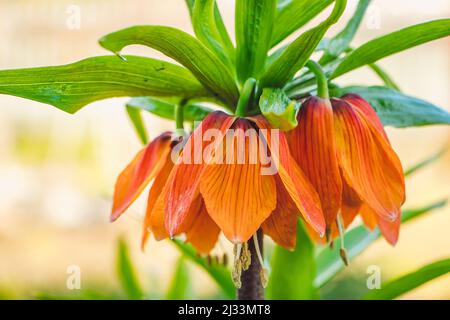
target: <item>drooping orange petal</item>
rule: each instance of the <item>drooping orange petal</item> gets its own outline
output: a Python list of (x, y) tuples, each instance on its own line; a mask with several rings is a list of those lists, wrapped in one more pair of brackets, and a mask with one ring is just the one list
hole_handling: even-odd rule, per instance
[[(350, 93), (343, 96), (342, 99), (351, 105), (360, 115), (366, 119), (367, 123), (373, 134), (376, 140), (380, 141), (380, 144), (386, 145), (382, 149), (391, 149), (389, 140), (382, 123), (375, 111), (369, 103), (357, 94), (352, 94)], [(385, 156), (389, 157), (391, 162), (396, 168), (398, 172), (399, 178), (403, 180), (403, 169), (400, 161), (395, 153), (396, 152), (389, 152)]]
[[(145, 230), (152, 233), (157, 241), (160, 241), (170, 236), (166, 228), (165, 223), (165, 202), (164, 200), (168, 191), (168, 187), (166, 183), (163, 188), (160, 195), (157, 198), (153, 206), (148, 206), (146, 217), (148, 220), (148, 225)], [(142, 246), (146, 245), (143, 241)]]
[(217, 242), (219, 236), (220, 230), (216, 223), (212, 220), (207, 211), (203, 199), (199, 196), (201, 205), (198, 213), (190, 229), (186, 233), (186, 242), (192, 244), (196, 248), (199, 253), (208, 254), (214, 247)]
[(167, 161), (167, 157), (171, 149), (170, 147), (171, 141), (171, 132), (165, 132), (152, 141), (151, 143), (139, 152), (128, 166), (122, 171), (117, 180), (115, 187), (114, 197), (111, 220), (114, 221), (129, 207), (161, 169)]
[[(307, 232), (312, 241), (319, 244), (324, 245), (328, 244), (327, 243), (327, 238), (323, 236), (322, 236), (308, 224), (304, 224)], [(332, 238), (334, 238), (338, 236), (338, 231), (334, 224), (332, 227)]]
[(307, 223), (311, 225), (321, 236), (325, 234), (325, 222), (318, 194), (305, 175), (292, 157), (290, 153), (287, 140), (283, 132), (277, 130), (273, 131), (267, 121), (263, 116), (257, 116), (251, 118), (261, 130), (262, 135), (263, 135), (270, 150), (270, 156), (286, 189)]
[[(169, 233), (167, 230), (165, 222), (165, 201), (168, 191), (168, 184), (166, 183), (159, 194), (154, 194), (156, 198), (152, 206), (153, 193), (149, 197), (149, 203), (146, 216), (146, 223), (148, 226), (144, 231), (152, 232), (156, 240), (159, 241), (169, 237)], [(199, 213), (202, 206), (202, 200), (200, 196), (197, 197), (191, 204), (185, 218), (176, 233), (170, 236), (174, 236), (183, 233), (185, 233), (192, 228)], [(145, 242), (141, 243), (144, 247)], [(144, 236), (148, 237), (148, 233)]]
[(232, 127), (234, 131), (222, 141), (221, 152), (217, 154), (212, 163), (206, 165), (200, 184), (200, 191), (203, 197), (210, 216), (220, 228), (228, 239), (235, 243), (241, 243), (246, 241), (253, 235), (276, 207), (276, 191), (274, 178), (270, 175), (263, 175), (259, 154), (258, 132), (253, 128), (248, 120), (240, 118), (236, 120)]
[(334, 135), (334, 131), (333, 114), (331, 104), (329, 100), (316, 97), (310, 97), (303, 103), (298, 115), (298, 126), (287, 133), (291, 154), (307, 177), (317, 192), (320, 198), (322, 208), (327, 225), (330, 229), (336, 219), (337, 214), (341, 206), (342, 188), (341, 177), (336, 152), (336, 147)]
[(388, 138), (386, 134), (382, 123), (375, 111), (369, 103), (357, 94), (349, 93), (340, 98), (353, 106), (352, 107), (357, 109), (365, 115), (379, 132), (384, 136), (388, 142)]
[(369, 229), (374, 230), (377, 224), (383, 237), (392, 245), (394, 245), (397, 243), (399, 235), (400, 223), (401, 221), (400, 212), (398, 212), (398, 218), (394, 221), (389, 221), (381, 217), (372, 209), (366, 204), (363, 204), (361, 211), (361, 216), (364, 223)]
[(360, 210), (360, 214), (363, 222), (370, 230), (374, 230), (378, 223), (377, 215), (367, 204), (363, 204)]
[(354, 190), (349, 186), (347, 182), (343, 178), (343, 185), (342, 202), (341, 213), (343, 220), (345, 228), (349, 226), (356, 216), (360, 211), (363, 203), (360, 198)]
[(395, 221), (390, 221), (386, 220), (381, 217), (378, 217), (378, 225), (383, 236), (391, 245), (395, 245), (397, 243), (399, 236), (400, 227), (401, 221), (400, 213), (399, 212), (398, 217)]
[(220, 111), (216, 111), (208, 115), (189, 138), (168, 179), (168, 190), (166, 198), (166, 207), (165, 224), (171, 236), (177, 234), (187, 214), (192, 202), (197, 196), (199, 192), (198, 188), (206, 163), (203, 158), (203, 151), (211, 143), (215, 144), (217, 141), (210, 142), (208, 138), (221, 140), (226, 131), (236, 119)]
[(299, 210), (289, 194), (286, 190), (282, 182), (280, 177), (276, 176), (275, 178), (277, 191), (277, 205), (275, 209), (262, 225), (264, 233), (272, 238), (277, 244), (286, 248), (287, 249), (294, 249), (296, 245), (296, 241), (297, 221), (299, 213)]
[[(166, 183), (169, 175), (173, 167), (173, 162), (169, 159), (164, 166), (154, 179), (153, 183), (150, 188), (148, 197), (146, 213), (143, 226), (143, 234), (141, 244), (141, 248), (144, 249), (147, 240), (151, 230), (155, 233), (155, 238), (160, 240), (167, 237), (168, 235), (164, 225), (164, 201), (163, 190)], [(154, 211), (158, 198), (160, 198), (159, 208)], [(152, 218), (152, 213), (155, 215)]]
[(344, 178), (357, 193), (359, 197), (373, 209), (380, 216), (392, 221), (396, 219), (400, 208), (404, 201), (404, 182), (403, 177), (398, 171), (398, 157), (386, 141), (373, 134), (371, 127), (363, 114), (346, 102), (340, 99), (333, 99), (332, 102), (334, 114), (337, 145), (339, 162)]

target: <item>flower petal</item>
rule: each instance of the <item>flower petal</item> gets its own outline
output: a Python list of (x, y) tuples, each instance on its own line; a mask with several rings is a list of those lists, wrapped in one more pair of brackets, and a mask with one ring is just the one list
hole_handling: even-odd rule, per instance
[(167, 157), (171, 149), (171, 132), (165, 132), (152, 141), (151, 143), (139, 152), (128, 166), (122, 171), (117, 180), (115, 187), (114, 197), (111, 220), (114, 221), (129, 207), (161, 169), (167, 161)]
[(292, 157), (290, 153), (287, 140), (283, 132), (276, 130), (272, 130), (269, 124), (265, 118), (261, 116), (257, 116), (250, 119), (260, 128), (270, 150), (270, 154), (272, 161), (276, 166), (279, 175), (287, 191), (298, 208), (307, 223), (322, 236), (325, 234), (325, 222), (318, 194), (305, 175)]
[(217, 139), (222, 139), (225, 132), (236, 119), (220, 111), (216, 111), (208, 115), (189, 138), (168, 179), (169, 188), (166, 198), (166, 207), (165, 223), (168, 231), (171, 236), (177, 234), (189, 210), (191, 204), (198, 194), (198, 186), (206, 164), (203, 158), (203, 151), (211, 142), (205, 141), (204, 136), (207, 136), (207, 131), (218, 131), (219, 135), (214, 137)]
[(303, 103), (298, 115), (298, 125), (295, 129), (288, 132), (287, 135), (292, 156), (305, 174), (317, 192), (321, 201), (321, 205), (327, 225), (330, 229), (336, 219), (337, 214), (341, 206), (342, 190), (342, 182), (336, 152), (336, 147), (334, 133), (333, 113), (329, 100), (316, 97), (310, 97)]
[(404, 201), (404, 180), (398, 169), (398, 158), (395, 153), (385, 139), (381, 139), (373, 133), (370, 125), (363, 114), (346, 102), (340, 99), (333, 99), (332, 102), (334, 114), (339, 163), (341, 167), (344, 178), (357, 193), (362, 200), (366, 203), (380, 216), (392, 221), (397, 219), (399, 210)]
[(386, 220), (381, 217), (378, 217), (378, 225), (383, 236), (391, 245), (395, 245), (397, 243), (399, 236), (400, 225), (401, 223), (400, 213), (399, 212), (398, 217), (394, 222)]
[(276, 207), (276, 191), (274, 178), (270, 175), (262, 175), (262, 166), (259, 156), (259, 147), (257, 131), (253, 128), (248, 120), (239, 118), (233, 126), (234, 132), (221, 142), (222, 152), (215, 158), (213, 163), (206, 165), (200, 184), (200, 191), (203, 197), (208, 211), (211, 217), (229, 240), (235, 243), (241, 243), (247, 241), (258, 229)]
[[(157, 240), (161, 240), (169, 236), (164, 224), (164, 194), (168, 192), (164, 188), (167, 182), (168, 177), (173, 167), (173, 162), (169, 160), (160, 171), (155, 178), (151, 187), (150, 187), (145, 218), (143, 226), (143, 234), (141, 243), (141, 247), (143, 250), (151, 230), (154, 233)], [(159, 200), (159, 204), (157, 204), (158, 198)]]
[(345, 228), (347, 228), (351, 223), (360, 211), (363, 203), (356, 192), (349, 186), (347, 182), (343, 178), (343, 184), (342, 203), (341, 212)]
[(264, 233), (272, 238), (277, 244), (286, 248), (287, 249), (294, 249), (296, 245), (296, 240), (297, 222), (299, 211), (296, 205), (289, 194), (286, 190), (280, 176), (275, 177), (277, 192), (277, 205), (275, 209), (262, 225)]
[(199, 196), (200, 202), (200, 206), (199, 210), (191, 227), (186, 233), (186, 242), (192, 244), (196, 248), (198, 252), (204, 254), (208, 254), (214, 247), (217, 242), (219, 236), (220, 230), (216, 223), (212, 220), (207, 211), (203, 199)]
[(389, 140), (386, 134), (382, 123), (375, 111), (369, 103), (360, 96), (356, 94), (350, 93), (341, 97), (341, 99), (352, 105), (352, 107), (357, 109), (365, 115), (379, 132), (384, 136), (387, 141)]
[[(343, 96), (342, 99), (348, 103), (359, 112), (361, 116), (365, 118), (373, 134), (380, 143), (387, 144), (386, 149), (391, 149), (389, 140), (382, 123), (375, 111), (370, 104), (357, 94), (352, 94), (350, 93)], [(394, 151), (391, 153), (387, 153), (386, 156), (390, 157), (390, 160), (397, 169), (400, 179), (404, 179), (403, 169), (400, 161)]]

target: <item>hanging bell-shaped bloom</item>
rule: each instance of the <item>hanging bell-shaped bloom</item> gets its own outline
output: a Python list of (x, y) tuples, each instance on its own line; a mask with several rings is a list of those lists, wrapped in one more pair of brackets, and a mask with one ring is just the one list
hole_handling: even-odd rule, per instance
[[(131, 162), (122, 172), (119, 176), (116, 182), (111, 220), (114, 221), (133, 203), (148, 185), (152, 182), (148, 197), (146, 214), (143, 226), (142, 247), (143, 249), (148, 238), (150, 229), (158, 241), (168, 237), (164, 224), (159, 221), (154, 215), (159, 211), (154, 209), (158, 199), (163, 190), (169, 175), (174, 165), (172, 157), (176, 157), (181, 141), (178, 137), (174, 139), (172, 132), (164, 132), (150, 143), (137, 154)], [(180, 233), (186, 233), (186, 241), (191, 243), (201, 253), (208, 253), (212, 248), (216, 242), (220, 231), (216, 224), (211, 220), (207, 214), (203, 203), (200, 201), (191, 207), (191, 215), (196, 217), (195, 221), (187, 222), (180, 229)], [(201, 233), (202, 237), (198, 236)]]
[(280, 133), (275, 136), (268, 123), (262, 116), (246, 118), (240, 118), (217, 111), (208, 115), (187, 141), (177, 162), (169, 176), (165, 192), (165, 209), (163, 213), (165, 225), (170, 236), (178, 234), (187, 221), (195, 220), (190, 209), (198, 201), (204, 202), (208, 214), (228, 239), (235, 244), (244, 243), (252, 237), (260, 227), (280, 245), (290, 248), (295, 247), (297, 213), (300, 212), (307, 223), (319, 234), (324, 234), (325, 225), (317, 194), (298, 166), (292, 158), (284, 134)]
[(292, 154), (319, 194), (327, 225), (328, 235), (337, 236), (337, 216), (341, 214), (344, 227), (348, 226), (359, 212), (366, 226), (373, 228), (378, 225), (383, 235), (391, 244), (395, 244), (398, 239), (400, 220), (400, 208), (405, 200), (405, 187), (402, 166), (388, 139), (381, 122), (372, 107), (364, 99), (354, 94), (349, 94), (339, 98), (327, 99), (311, 97), (304, 101), (298, 115), (298, 126), (288, 134)]
[(219, 111), (210, 113), (183, 144), (172, 141), (170, 133), (163, 133), (140, 152), (120, 175), (116, 184), (112, 220), (117, 219), (139, 195), (151, 181), (142, 244), (144, 246), (150, 231), (158, 241), (184, 233), (188, 241), (201, 253), (208, 253), (213, 249), (221, 232), (232, 242), (236, 244), (244, 243), (252, 237), (260, 228), (276, 242), (285, 247), (291, 249), (295, 247), (297, 221), (299, 211), (308, 225), (317, 233), (323, 235), (325, 231), (325, 223), (318, 195), (291, 155), (286, 138), (283, 133), (271, 129), (269, 123), (261, 116), (246, 118), (240, 118)]

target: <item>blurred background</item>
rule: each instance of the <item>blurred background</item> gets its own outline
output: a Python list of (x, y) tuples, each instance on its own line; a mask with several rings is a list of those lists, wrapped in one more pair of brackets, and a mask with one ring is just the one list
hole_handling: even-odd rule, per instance
[[(0, 95), (0, 298), (79, 297), (120, 297), (116, 260), (118, 238), (122, 237), (127, 240), (137, 272), (148, 298), (161, 298), (168, 287), (179, 253), (168, 241), (157, 243), (151, 239), (144, 254), (139, 250), (143, 203), (134, 204), (123, 217), (113, 224), (108, 223), (115, 177), (141, 147), (123, 107), (127, 99), (111, 99), (91, 104), (74, 115), (69, 115), (50, 106), (13, 97)], [(66, 64), (91, 56), (108, 54), (96, 42), (102, 35), (131, 25), (144, 24), (170, 25), (192, 33), (188, 12), (182, 0), (0, 0), (0, 69)], [(426, 263), (450, 256), (450, 205), (412, 222), (402, 228), (399, 242), (395, 248), (380, 240), (351, 264), (323, 295), (330, 298), (351, 298), (354, 292), (365, 287), (367, 266), (380, 265), (383, 281), (413, 270)], [(446, 38), (414, 48), (381, 61), (380, 65), (386, 68), (404, 92), (430, 101), (450, 111), (450, 39)], [(450, 16), (450, 2), (446, 0), (373, 0), (353, 45), (358, 45), (380, 35), (417, 23)], [(411, 129), (388, 129), (389, 136), (402, 161), (405, 168), (450, 145), (450, 128), (442, 126)], [(440, 160), (408, 179), (406, 207), (418, 207), (450, 196), (450, 152), (446, 152)], [(444, 276), (402, 297), (416, 299), (450, 299), (450, 276)], [(202, 271), (188, 264), (193, 276), (192, 298), (216, 297), (216, 287)], [(369, 69), (362, 68), (339, 79), (341, 84), (381, 84)], [(229, 29), (233, 30), (234, 0), (219, 0), (219, 6)], [(151, 137), (170, 127), (170, 123), (149, 115), (145, 117)], [(81, 272), (81, 290), (69, 290), (66, 284), (71, 266), (77, 266)], [(342, 21), (329, 31), (330, 36), (342, 28), (355, 8), (356, 1), (350, 0)], [(164, 58), (151, 49), (135, 46), (125, 49), (129, 53)], [(229, 249), (224, 241), (216, 250), (220, 253)], [(328, 10), (303, 28), (316, 24)]]

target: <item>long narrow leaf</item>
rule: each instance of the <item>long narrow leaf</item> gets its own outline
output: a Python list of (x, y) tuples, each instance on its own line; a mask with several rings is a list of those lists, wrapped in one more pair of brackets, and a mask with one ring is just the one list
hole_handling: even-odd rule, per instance
[(446, 147), (429, 157), (425, 159), (405, 170), (404, 174), (406, 178), (407, 177), (411, 175), (426, 166), (436, 161), (440, 158), (446, 153), (447, 149)]
[(382, 285), (381, 289), (371, 291), (363, 297), (367, 300), (389, 300), (394, 299), (434, 279), (450, 272), (450, 259), (443, 259), (445, 260), (438, 261), (425, 266), (413, 272), (388, 282), (388, 283)]
[(251, 77), (257, 78), (264, 67), (268, 51), (270, 48), (270, 43), (273, 27), (273, 23), (276, 11), (276, 0), (237, 0), (235, 12), (236, 13), (235, 22), (236, 39), (237, 47), (236, 52), (237, 56), (236, 61), (238, 78), (242, 84), (247, 79)]
[[(317, 275), (314, 281), (315, 286), (318, 288), (323, 286), (332, 278), (344, 268), (344, 263), (343, 263), (339, 253), (339, 248), (330, 249), (324, 248), (316, 258), (317, 268)], [(345, 234), (345, 244), (349, 258), (352, 259), (362, 252), (377, 239), (381, 236), (378, 228), (373, 231), (368, 230), (363, 226), (358, 226), (351, 230)], [(431, 205), (422, 208), (411, 210), (406, 210), (402, 212), (402, 223), (412, 220), (435, 209), (443, 207), (447, 202), (446, 200), (442, 200)], [(339, 243), (339, 239), (336, 239), (336, 243)]]
[(142, 118), (141, 111), (140, 109), (135, 108), (127, 106), (126, 109), (128, 116), (129, 117), (140, 140), (143, 145), (146, 145), (148, 141), (148, 134), (144, 123)]
[(126, 46), (134, 44), (139, 44), (151, 47), (161, 52), (177, 61), (190, 70), (199, 81), (225, 102), (232, 106), (236, 104), (239, 94), (236, 84), (229, 70), (222, 61), (197, 39), (182, 31), (171, 27), (159, 26), (135, 26), (112, 33), (99, 40), (100, 44), (105, 48), (117, 54)]
[(445, 110), (434, 105), (428, 102), (414, 97), (408, 96), (395, 90), (386, 87), (376, 86), (368, 87), (353, 86), (349, 87), (337, 88), (330, 91), (335, 96), (340, 96), (347, 93), (355, 93), (361, 96), (370, 103), (377, 113), (384, 125), (402, 128), (405, 127), (420, 126), (436, 124), (450, 124), (450, 113)]
[[(209, 48), (223, 61), (231, 65), (234, 58), (234, 49), (228, 36), (223, 34), (226, 29), (220, 31), (217, 20), (221, 18), (215, 0), (196, 0), (193, 8), (192, 19), (193, 28), (198, 39), (204, 43)], [(222, 24), (220, 28), (224, 28)]]
[[(174, 116), (175, 108), (175, 104), (168, 101), (163, 101), (163, 100), (151, 97), (138, 97), (132, 99), (127, 103), (127, 107), (132, 108), (145, 110), (160, 117), (171, 120), (175, 120)], [(193, 122), (202, 120), (213, 110), (200, 104), (188, 102), (183, 108), (184, 114), (184, 120)]]
[(270, 299), (314, 299), (318, 297), (318, 293), (313, 284), (316, 268), (314, 257), (314, 246), (309, 237), (302, 223), (299, 221), (297, 229), (297, 243), (295, 251), (289, 251), (279, 246), (276, 247), (271, 258), (271, 272), (267, 290), (267, 297)]
[(186, 5), (188, 9), (189, 13), (191, 17), (192, 18), (194, 7), (196, 0), (185, 0)]
[(450, 35), (450, 19), (442, 19), (411, 26), (370, 41), (353, 51), (346, 57), (332, 74), (332, 79), (350, 71), (388, 56), (415, 46)]
[(304, 66), (330, 26), (337, 22), (337, 21), (344, 11), (346, 4), (346, 0), (336, 0), (334, 9), (327, 19), (314, 28), (304, 33), (291, 43), (273, 63), (267, 68), (261, 81), (263, 87), (282, 87)]
[(193, 247), (180, 241), (175, 239), (173, 242), (183, 254), (185, 258), (186, 257), (206, 271), (215, 281), (227, 296), (229, 299), (234, 299), (236, 290), (234, 285), (231, 279), (231, 272), (226, 266), (214, 264), (210, 265), (206, 259), (198, 255)]
[(219, 32), (221, 36), (222, 42), (229, 53), (234, 53), (235, 49), (232, 42), (228, 32), (221, 15), (218, 7), (216, 2), (215, 10), (214, 12), (216, 25)]
[[(226, 49), (228, 53), (233, 53), (234, 51), (234, 47), (224, 23), (218, 7), (216, 2), (215, 6), (214, 11), (215, 24), (218, 32), (219, 32), (221, 40)], [(185, 0), (187, 6), (191, 17), (191, 21), (193, 18), (194, 9), (195, 3), (198, 1), (194, 0)], [(194, 25), (194, 21), (192, 21), (193, 26)], [(206, 1), (202, 0), (202, 3)], [(230, 56), (230, 58), (234, 58), (232, 57)]]
[(134, 268), (129, 254), (128, 247), (124, 239), (120, 238), (118, 242), (117, 253), (117, 270), (120, 281), (125, 292), (129, 299), (142, 299), (144, 295), (140, 285), (135, 274)]
[(62, 66), (7, 70), (0, 71), (0, 94), (8, 94), (49, 104), (70, 113), (74, 113), (91, 102), (113, 97), (131, 96), (178, 96), (186, 98), (208, 96), (212, 96), (196, 79), (188, 70), (179, 66), (158, 60), (133, 56), (126, 56), (126, 61), (121, 60), (114, 56), (102, 56), (85, 59), (71, 64)]
[(180, 257), (178, 260), (173, 277), (172, 278), (166, 297), (167, 300), (181, 300), (189, 298), (189, 293), (190, 281), (189, 274), (186, 263), (184, 257)]
[(274, 25), (274, 29), (271, 43), (272, 47), (276, 45), (288, 36), (300, 28), (316, 16), (334, 1), (332, 0), (293, 0), (284, 2), (286, 3), (279, 7), (280, 9), (276, 17)]
[(370, 0), (360, 0), (353, 16), (349, 21), (344, 29), (340, 32), (334, 37), (330, 39), (327, 43), (327, 49), (325, 55), (320, 59), (320, 63), (324, 64), (333, 59), (337, 57), (342, 53), (348, 48), (358, 29), (370, 2)]

